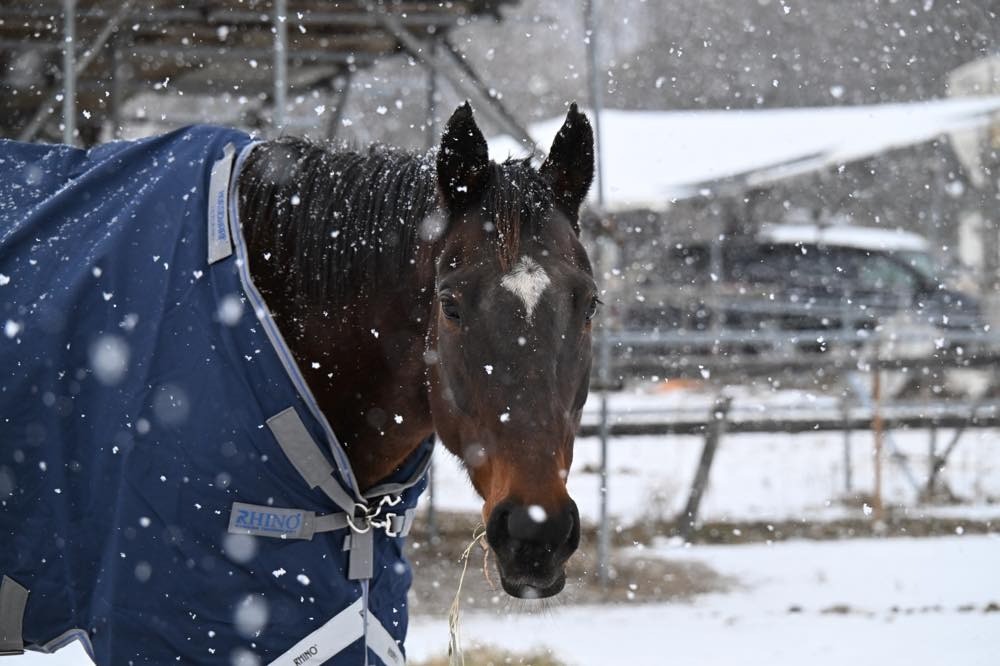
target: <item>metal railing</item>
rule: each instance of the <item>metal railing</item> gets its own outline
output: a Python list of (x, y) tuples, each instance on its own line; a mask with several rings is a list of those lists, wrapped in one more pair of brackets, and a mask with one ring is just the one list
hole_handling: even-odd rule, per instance
[[(614, 436), (670, 434), (702, 434), (707, 438), (686, 509), (677, 520), (685, 537), (694, 528), (700, 497), (722, 432), (809, 432), (823, 430), (845, 430), (845, 485), (852, 487), (849, 436), (851, 430), (870, 429), (875, 433), (877, 460), (882, 460), (882, 441), (887, 443), (890, 460), (898, 465), (912, 484), (919, 484), (888, 432), (897, 427), (930, 427), (934, 443), (938, 427), (956, 428), (956, 436), (940, 457), (932, 450), (932, 459), (939, 470), (966, 427), (1000, 427), (1000, 403), (962, 400), (883, 405), (879, 378), (883, 369), (995, 367), (1000, 358), (1000, 335), (985, 330), (932, 328), (888, 331), (883, 328), (862, 329), (846, 326), (807, 330), (740, 330), (736, 329), (644, 331), (599, 331), (595, 341), (595, 375), (601, 410), (586, 415), (579, 434), (600, 438), (601, 505), (606, 507), (609, 441)], [(651, 367), (660, 369), (660, 377), (671, 377), (670, 369), (696, 367), (698, 377), (719, 381), (718, 368), (753, 379), (762, 368), (762, 355), (777, 367), (808, 367), (817, 372), (835, 370), (853, 374), (853, 381), (847, 383), (857, 395), (853, 406), (843, 400), (824, 409), (757, 410), (725, 403), (724, 423), (719, 423), (718, 408), (702, 408), (699, 416), (688, 410), (629, 411), (624, 418), (608, 408), (608, 391), (617, 384), (620, 388), (630, 379), (642, 379)], [(607, 512), (602, 510), (598, 526), (599, 554), (598, 571), (606, 570), (611, 527)], [(748, 340), (773, 350), (769, 357), (760, 353), (730, 355), (719, 350), (747, 345)], [(692, 349), (710, 350), (694, 363), (673, 364)], [(876, 473), (876, 514), (881, 516), (881, 465)], [(873, 378), (871, 392), (866, 392), (859, 374), (866, 372)], [(933, 473), (927, 481), (929, 495), (934, 482)], [(789, 313), (788, 303), (774, 312)], [(829, 352), (816, 353), (816, 344)]]

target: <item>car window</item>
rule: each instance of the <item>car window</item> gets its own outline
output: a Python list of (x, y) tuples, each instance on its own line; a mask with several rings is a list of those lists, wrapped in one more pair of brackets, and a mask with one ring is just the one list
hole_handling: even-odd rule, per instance
[(939, 269), (931, 255), (925, 252), (910, 252), (905, 251), (895, 253), (895, 258), (900, 261), (909, 266), (924, 278), (928, 282), (936, 284), (942, 281)]
[(841, 287), (845, 281), (843, 262), (836, 249), (809, 244), (777, 245), (763, 247), (761, 269), (774, 275), (776, 279), (790, 287), (814, 290), (819, 289), (827, 291)]
[(890, 291), (900, 293), (911, 293), (915, 291), (918, 285), (915, 275), (904, 266), (884, 256), (876, 254), (870, 254), (861, 260), (858, 266), (858, 286), (863, 289), (877, 291)]

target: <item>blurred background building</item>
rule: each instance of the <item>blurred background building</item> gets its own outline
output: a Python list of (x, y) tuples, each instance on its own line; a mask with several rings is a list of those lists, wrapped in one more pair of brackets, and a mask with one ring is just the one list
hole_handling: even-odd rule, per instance
[[(67, 7), (75, 7), (75, 140), (80, 143), (153, 133), (193, 122), (210, 122), (344, 140), (359, 146), (375, 140), (422, 150), (430, 141), (425, 129), (467, 96), (484, 105), (481, 89), (504, 110), (479, 114), (489, 133), (527, 138), (516, 129), (560, 114), (569, 100), (589, 101), (584, 5), (553, 0), (457, 0), (445, 3), (296, 0), (167, 3), (155, 1), (37, 0), (0, 7), (0, 131), (4, 136), (56, 140), (63, 136), (61, 91)], [(598, 76), (605, 108), (648, 111), (748, 110), (913, 102), (944, 98), (953, 92), (948, 76), (961, 66), (996, 54), (1000, 28), (992, 3), (914, 2), (847, 2), (763, 0), (736, 4), (722, 0), (605, 0), (596, 5)], [(990, 227), (995, 189), (971, 176), (942, 136), (758, 187), (672, 200), (665, 191), (663, 205), (618, 212), (630, 227), (650, 225), (680, 236), (695, 235), (723, 217), (729, 232), (752, 230), (762, 222), (852, 223), (913, 230), (932, 240), (950, 266), (982, 267), (984, 246), (996, 255), (996, 244), (973, 242)], [(282, 39), (287, 53), (283, 70), (274, 52)], [(964, 88), (960, 94), (985, 94), (996, 90)], [(428, 116), (429, 87), (438, 103)], [(426, 62), (436, 64), (432, 85)], [(996, 163), (992, 151), (982, 164)]]

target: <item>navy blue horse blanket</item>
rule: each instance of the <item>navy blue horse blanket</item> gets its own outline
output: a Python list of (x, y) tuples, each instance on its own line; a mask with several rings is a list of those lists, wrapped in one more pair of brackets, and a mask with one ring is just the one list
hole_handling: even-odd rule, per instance
[(0, 576), (0, 653), (29, 648), (50, 651), (79, 638), (98, 664), (401, 664), (411, 571), (401, 551), (429, 456), (429, 442), (393, 477), (365, 496), (359, 491), (345, 455), (303, 380), (251, 279), (236, 206), (236, 176), (253, 143), (247, 134), (221, 128), (193, 127), (150, 139), (106, 144), (90, 150), (0, 141)]

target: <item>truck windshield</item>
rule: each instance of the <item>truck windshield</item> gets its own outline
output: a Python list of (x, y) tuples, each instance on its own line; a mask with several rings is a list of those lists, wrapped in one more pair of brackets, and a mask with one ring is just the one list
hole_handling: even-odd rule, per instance
[(909, 266), (928, 282), (932, 284), (936, 285), (942, 282), (942, 278), (937, 266), (931, 256), (927, 252), (910, 251), (908, 252), (898, 252), (894, 253), (896, 258)]

